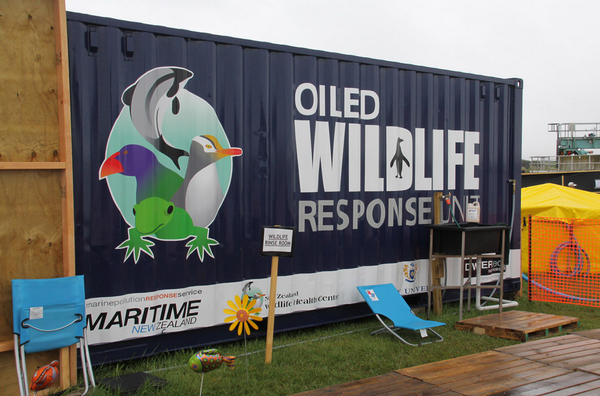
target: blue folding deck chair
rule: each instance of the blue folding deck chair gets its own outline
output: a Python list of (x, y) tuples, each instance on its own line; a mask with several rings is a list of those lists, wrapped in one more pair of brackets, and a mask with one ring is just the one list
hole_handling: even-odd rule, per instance
[[(379, 333), (387, 330), (403, 342), (409, 345), (416, 346), (427, 344), (434, 342), (440, 342), (444, 340), (442, 336), (431, 328), (433, 327), (442, 326), (446, 323), (427, 320), (422, 319), (413, 314), (409, 306), (392, 283), (378, 285), (362, 286), (356, 287), (362, 296), (383, 326), (385, 327), (375, 331), (371, 334)], [(421, 337), (427, 337), (427, 329), (439, 338), (433, 341), (414, 344), (407, 341), (396, 332), (397, 329), (407, 329), (421, 332)], [(389, 327), (383, 320), (380, 315), (385, 316), (393, 322), (393, 326)]]
[(21, 396), (29, 395), (29, 390), (25, 354), (53, 350), (79, 343), (82, 369), (85, 383), (84, 396), (87, 392), (89, 387), (88, 381), (95, 387), (95, 383), (86, 337), (85, 292), (83, 276), (68, 277), (47, 279), (12, 279), (13, 315), (13, 327), (15, 348), (15, 358)]

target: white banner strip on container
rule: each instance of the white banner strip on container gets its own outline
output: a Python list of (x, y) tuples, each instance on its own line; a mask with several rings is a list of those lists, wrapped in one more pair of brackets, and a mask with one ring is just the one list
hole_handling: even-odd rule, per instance
[[(235, 302), (235, 295), (242, 296), (244, 287), (251, 290), (250, 295), (258, 296), (256, 307), (262, 307), (261, 317), (266, 317), (269, 305), (269, 278), (257, 280), (232, 283), (163, 290), (146, 293), (138, 293), (112, 297), (90, 298), (86, 302), (89, 343), (94, 345), (220, 325), (225, 323), (225, 318), (232, 315), (224, 314), (223, 309), (231, 309), (227, 301)], [(278, 294), (276, 300), (276, 314), (286, 314), (362, 302), (361, 298), (355, 287), (359, 285), (393, 283), (405, 295), (427, 292), (428, 278), (428, 260), (418, 260), (413, 262), (396, 263), (325, 272), (278, 277)], [(507, 268), (506, 278), (520, 277), (520, 250), (511, 251), (511, 264)], [(448, 285), (459, 284), (460, 275), (457, 271), (449, 270)], [(498, 279), (498, 273), (482, 276), (482, 282), (489, 282)], [(453, 267), (459, 260), (455, 263), (448, 262)]]

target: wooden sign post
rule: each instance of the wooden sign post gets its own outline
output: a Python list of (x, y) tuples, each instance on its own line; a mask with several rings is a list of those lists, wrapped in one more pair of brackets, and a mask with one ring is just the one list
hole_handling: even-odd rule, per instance
[(277, 280), (278, 266), (279, 256), (272, 256), (271, 273), (271, 279), (269, 297), (269, 309), (267, 327), (266, 347), (265, 358), (265, 363), (271, 363), (272, 357), (273, 338), (274, 330), (275, 304), (276, 306), (276, 292)]
[(273, 338), (274, 330), (274, 322), (276, 302), (276, 294), (277, 280), (279, 256), (283, 256), (292, 257), (294, 244), (293, 242), (294, 236), (294, 227), (284, 227), (276, 226), (274, 227), (263, 227), (261, 255), (272, 256), (271, 273), (271, 281), (269, 295), (269, 309), (267, 327), (266, 349), (265, 358), (265, 363), (271, 363), (272, 357)]

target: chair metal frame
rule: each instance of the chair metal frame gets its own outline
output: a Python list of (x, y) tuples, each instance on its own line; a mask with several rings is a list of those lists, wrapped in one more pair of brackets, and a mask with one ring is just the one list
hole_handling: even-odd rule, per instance
[[(424, 345), (436, 342), (440, 342), (445, 339), (431, 327), (445, 326), (445, 323), (422, 319), (415, 315), (409, 306), (393, 284), (389, 283), (387, 284), (360, 286), (356, 287), (377, 318), (384, 327), (372, 332), (372, 335), (388, 331), (397, 338), (407, 345), (416, 346)], [(406, 340), (396, 332), (401, 329), (411, 330), (421, 332), (421, 336), (424, 337), (423, 333), (428, 331), (438, 337), (436, 340), (415, 344)], [(393, 326), (388, 326), (384, 321), (382, 316), (387, 318), (393, 322)]]
[(14, 351), (19, 384), (20, 396), (29, 396), (29, 391), (26, 364), (26, 354), (36, 352), (47, 351), (78, 344), (81, 360), (85, 388), (82, 396), (87, 393), (90, 385), (95, 388), (95, 383), (86, 335), (85, 294), (83, 275), (70, 277), (43, 279), (12, 279)]

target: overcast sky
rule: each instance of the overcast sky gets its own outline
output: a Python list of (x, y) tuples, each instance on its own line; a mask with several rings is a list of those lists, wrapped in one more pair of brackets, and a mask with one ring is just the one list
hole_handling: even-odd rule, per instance
[(519, 77), (524, 80), (523, 133), (523, 159), (533, 156), (555, 155), (556, 135), (547, 131), (548, 123), (600, 122), (600, 2), (593, 0), (505, 0), (501, 1), (471, 0), (205, 0), (66, 0), (66, 9), (70, 11), (221, 35), (334, 52), (503, 78)]

